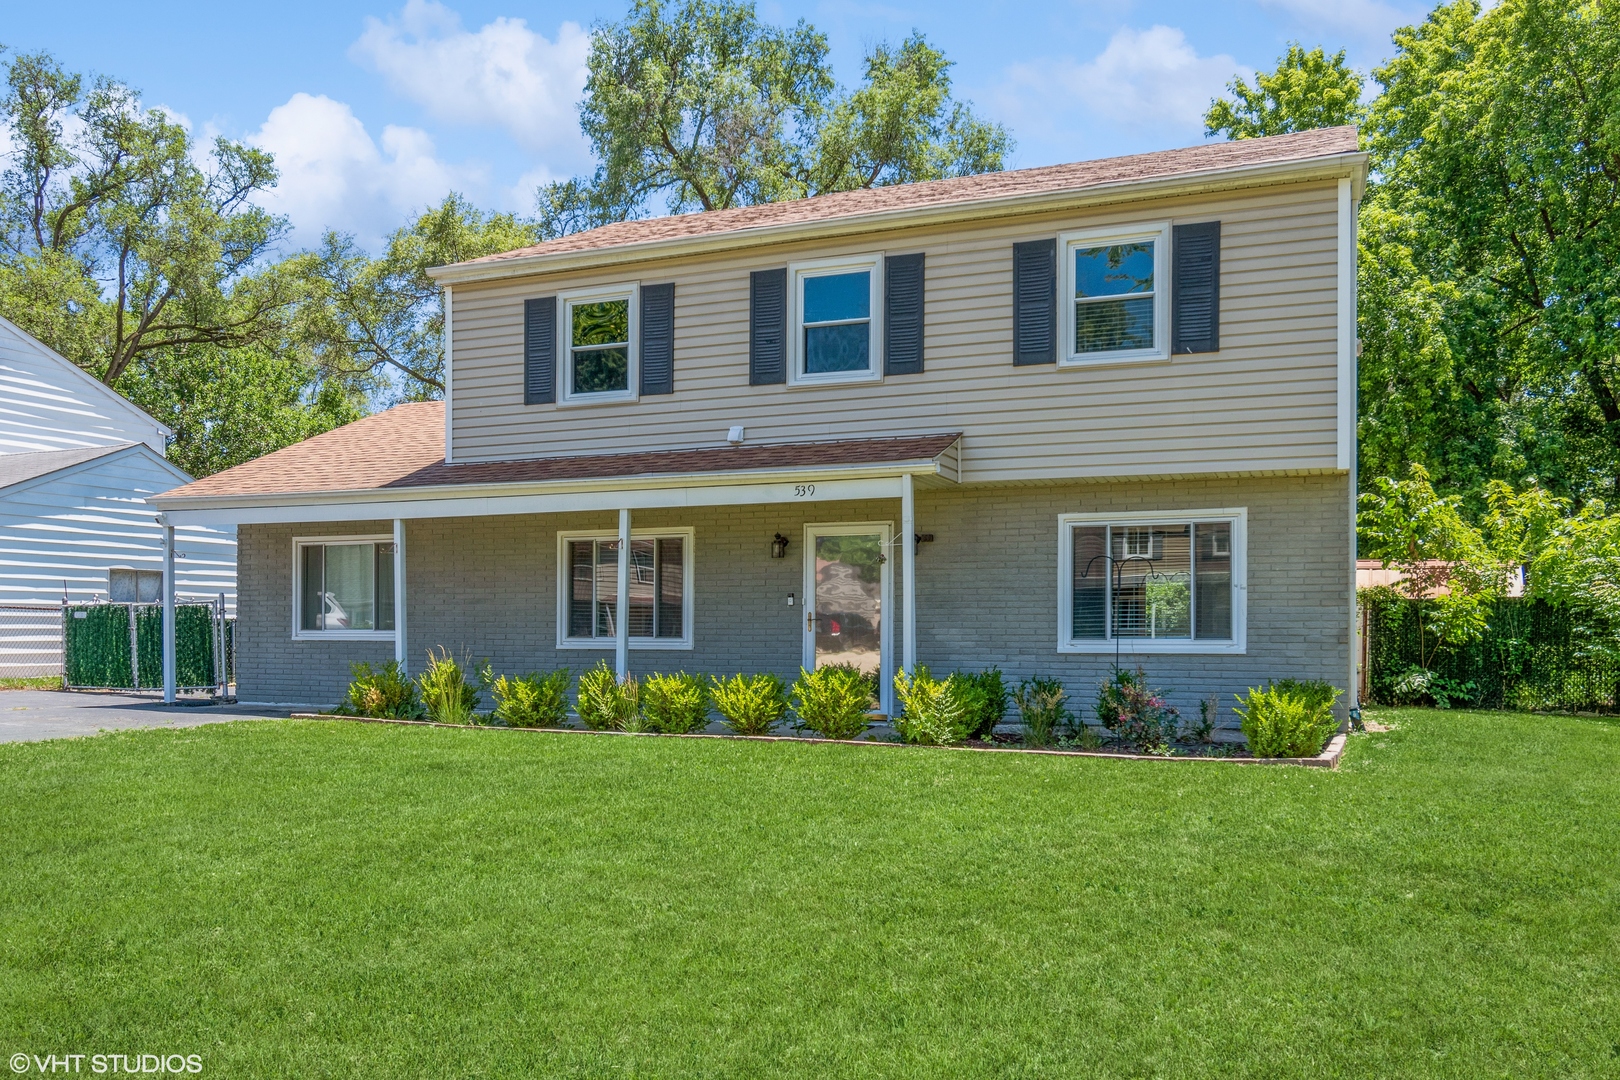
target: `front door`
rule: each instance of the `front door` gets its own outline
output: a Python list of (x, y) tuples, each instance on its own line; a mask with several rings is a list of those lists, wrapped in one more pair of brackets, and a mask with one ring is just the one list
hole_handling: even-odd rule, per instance
[(889, 627), (892, 592), (889, 553), (891, 531), (887, 523), (812, 525), (806, 527), (806, 612), (804, 642), (804, 665), (810, 669), (829, 664), (850, 664), (876, 677), (885, 712), (890, 698)]

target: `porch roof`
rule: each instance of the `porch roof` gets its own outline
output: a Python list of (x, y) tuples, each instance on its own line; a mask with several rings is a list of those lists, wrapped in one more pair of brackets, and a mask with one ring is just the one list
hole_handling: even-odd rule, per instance
[[(956, 481), (957, 432), (846, 440), (718, 445), (682, 449), (448, 464), (444, 460), (444, 413), (442, 401), (404, 404), (158, 495), (149, 500), (173, 521), (370, 520), (391, 517), (459, 516), (632, 506), (787, 501), (791, 498), (857, 498), (890, 495), (888, 488), (860, 483), (911, 474)], [(812, 481), (810, 495), (761, 490), (785, 485), (800, 488)], [(724, 495), (697, 493), (728, 488)]]

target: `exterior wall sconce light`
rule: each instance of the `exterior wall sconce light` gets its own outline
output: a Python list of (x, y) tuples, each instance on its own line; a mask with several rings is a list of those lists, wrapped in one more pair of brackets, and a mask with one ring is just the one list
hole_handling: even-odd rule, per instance
[(789, 542), (788, 538), (777, 532), (774, 537), (771, 543), (771, 557), (774, 559), (781, 559), (785, 558)]

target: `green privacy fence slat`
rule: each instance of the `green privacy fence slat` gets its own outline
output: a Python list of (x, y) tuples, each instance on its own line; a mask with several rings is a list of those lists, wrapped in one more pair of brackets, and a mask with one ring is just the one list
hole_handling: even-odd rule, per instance
[[(1554, 710), (1615, 711), (1620, 704), (1620, 658), (1596, 644), (1610, 635), (1610, 629), (1538, 600), (1507, 598), (1491, 605), (1486, 631), (1477, 642), (1436, 649), (1432, 635), (1427, 639), (1428, 669), (1454, 682), (1475, 684), (1468, 703), (1479, 706)], [(1368, 605), (1368, 694), (1375, 703), (1394, 704), (1394, 683), (1420, 663), (1419, 617), (1427, 601), (1383, 600)]]
[[(130, 606), (118, 604), (71, 606), (64, 613), (64, 671), (69, 685), (79, 687), (156, 689), (162, 686), (162, 605), (134, 605), (136, 671), (131, 671)], [(214, 610), (213, 605), (176, 605), (176, 682), (178, 687), (211, 687), (216, 684)], [(233, 654), (234, 620), (226, 620), (226, 681), (234, 679)]]

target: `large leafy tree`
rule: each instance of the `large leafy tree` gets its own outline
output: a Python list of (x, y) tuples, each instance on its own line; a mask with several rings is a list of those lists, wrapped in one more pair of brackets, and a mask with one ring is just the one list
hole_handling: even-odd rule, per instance
[(172, 348), (204, 345), (229, 348), (254, 343), (273, 331), (291, 296), (273, 288), (235, 289), (277, 242), (282, 223), (251, 203), (252, 196), (274, 184), (276, 174), (269, 155), (239, 142), (216, 139), (206, 166), (198, 164), (188, 132), (159, 110), (144, 109), (136, 92), (108, 78), (91, 81), (65, 71), (48, 54), (29, 54), (9, 61), (0, 115), (14, 148), (0, 184), (0, 308), (21, 325), (113, 386), (146, 356)]
[(1410, 251), (1418, 274), (1448, 286), (1441, 320), (1453, 357), (1452, 400), (1466, 454), (1441, 457), (1443, 482), (1460, 489), (1494, 476), (1513, 481), (1534, 478), (1577, 500), (1612, 494), (1620, 477), (1620, 7), (1609, 0), (1508, 0), (1483, 15), (1472, 0), (1437, 7), (1423, 24), (1396, 32), (1397, 56), (1375, 73), (1384, 90), (1371, 107), (1371, 139), (1381, 177), (1379, 199), (1412, 224)]
[(1253, 138), (1362, 122), (1364, 111), (1360, 101), (1364, 83), (1363, 76), (1347, 65), (1345, 49), (1329, 56), (1321, 46), (1307, 51), (1296, 41), (1290, 44), (1274, 71), (1256, 73), (1252, 86), (1240, 76), (1228, 84), (1229, 98), (1214, 99), (1205, 116), (1206, 132), (1234, 139)]
[(437, 205), (393, 233), (380, 257), (369, 256), (350, 235), (329, 231), (318, 250), (289, 260), (284, 269), (297, 278), (302, 299), (292, 333), (329, 377), (348, 384), (361, 385), (383, 398), (424, 399), (443, 395), (443, 316), (441, 288), (425, 274), (428, 268), (527, 246), (539, 238), (537, 227), (507, 213), (483, 213), (456, 192)]
[(951, 98), (948, 60), (916, 33), (896, 48), (881, 44), (868, 51), (862, 84), (851, 91), (839, 90), (828, 64), (826, 37), (802, 21), (787, 29), (762, 24), (751, 3), (728, 0), (639, 0), (624, 21), (599, 27), (593, 38), (581, 122), (600, 163), (593, 175), (544, 186), (537, 196), (543, 233), (556, 235), (662, 208), (674, 212), (721, 209), (878, 185), (973, 174), (999, 169), (1012, 144), (1005, 130), (976, 116), (969, 105)]

